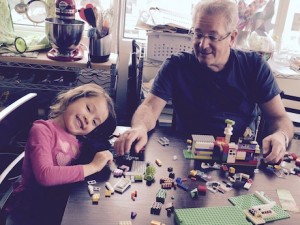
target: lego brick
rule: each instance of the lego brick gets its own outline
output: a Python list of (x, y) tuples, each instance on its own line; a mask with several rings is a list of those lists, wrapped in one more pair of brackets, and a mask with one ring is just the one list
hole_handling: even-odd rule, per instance
[(117, 225), (132, 225), (131, 221), (119, 221), (119, 224)]
[(136, 212), (131, 212), (131, 219), (135, 219), (136, 218), (137, 214)]
[(110, 190), (105, 190), (105, 197), (111, 197), (112, 193)]
[(208, 143), (216, 141), (215, 140), (214, 136), (210, 135), (192, 135), (192, 140), (195, 142), (201, 142), (206, 143), (204, 142)]
[(89, 184), (88, 187), (89, 194), (92, 196), (94, 193), (94, 186), (93, 186)]
[(162, 165), (162, 163), (160, 159), (156, 159), (155, 162), (160, 168)]
[(182, 183), (177, 183), (177, 186), (182, 189), (186, 191), (190, 190), (188, 189), (190, 188), (186, 185)]
[(248, 211), (250, 210), (244, 210), (244, 212), (247, 217), (252, 223), (256, 225), (265, 224), (266, 222), (263, 218), (254, 216)]
[(150, 212), (151, 214), (160, 215), (162, 204), (161, 202), (154, 202), (151, 208)]
[(112, 195), (114, 193), (114, 189), (112, 185), (108, 182), (107, 183), (106, 181), (105, 186), (107, 189), (108, 190), (111, 192)]
[(146, 163), (143, 161), (138, 161), (134, 160), (132, 163), (131, 172), (135, 172), (137, 173), (144, 174), (146, 170)]
[(165, 201), (165, 199), (167, 195), (167, 191), (165, 189), (161, 189), (157, 192), (156, 197), (156, 202), (159, 202), (164, 203)]
[(166, 225), (158, 221), (152, 220), (150, 224), (151, 225)]
[(98, 203), (100, 199), (100, 193), (94, 193), (92, 196), (92, 200), (93, 204), (98, 204)]

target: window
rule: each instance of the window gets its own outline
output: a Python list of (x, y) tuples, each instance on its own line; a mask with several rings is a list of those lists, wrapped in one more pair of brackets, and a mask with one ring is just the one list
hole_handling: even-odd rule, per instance
[(283, 29), (283, 33), (281, 37), (280, 46), (281, 49), (290, 51), (291, 54), (295, 54), (300, 52), (300, 1), (298, 0), (290, 0), (290, 3), (287, 12), (287, 14), (284, 27)]
[[(250, 31), (256, 31), (257, 35), (260, 36), (272, 37), (272, 39), (276, 41), (277, 46), (273, 48), (284, 49), (295, 54), (299, 54), (300, 50), (300, 0), (264, 0), (263, 4), (259, 5), (255, 14), (258, 17), (263, 12), (269, 16), (262, 26), (257, 25), (256, 29)], [(177, 1), (171, 0), (126, 0), (126, 10), (124, 24), (123, 38), (129, 38), (142, 39), (146, 40), (146, 33), (145, 29), (141, 29), (141, 21), (151, 20), (151, 7), (155, 7), (159, 9), (169, 9), (172, 4), (172, 11), (176, 17), (180, 14), (186, 16), (186, 20), (190, 19), (191, 17), (193, 5), (200, 0)], [(242, 36), (244, 35), (249, 35), (249, 29), (241, 29), (239, 33), (241, 42), (239, 43), (241, 48), (249, 48), (248, 39)], [(244, 2), (246, 7), (255, 0), (236, 0), (236, 2)], [(242, 41), (246, 42), (248, 43), (242, 43)], [(257, 21), (258, 23), (263, 21)]]
[[(186, 23), (190, 23), (189, 26), (191, 26), (191, 17), (193, 5), (199, 0), (194, 0), (176, 1), (176, 4), (174, 4), (174, 0), (126, 0), (126, 8), (124, 26), (124, 32), (123, 37), (125, 38), (146, 39), (146, 34), (145, 27), (145, 23), (152, 24), (159, 22), (158, 19), (167, 23), (170, 22), (174, 23), (177, 18), (182, 17), (182, 21), (176, 21), (176, 24), (184, 22), (184, 25), (189, 25)], [(162, 16), (158, 18), (157, 13), (160, 12)], [(157, 19), (155, 22), (153, 18)], [(172, 10), (169, 9), (172, 8)]]
[[(14, 26), (18, 30), (25, 30), (44, 31), (44, 26), (45, 26), (44, 22), (36, 23), (29, 19), (27, 15), (28, 13), (30, 18), (31, 16), (34, 21), (43, 21), (43, 18), (45, 18), (45, 7), (48, 12), (48, 17), (56, 17), (55, 12), (55, 0), (31, 1), (24, 1), (27, 6), (20, 6), (21, 0), (9, 0), (10, 9), (13, 22)], [(101, 4), (102, 9), (107, 9), (112, 5), (113, 0), (75, 0), (76, 5), (76, 9), (78, 10), (85, 6), (89, 3), (91, 3), (95, 6), (100, 6)], [(75, 19), (82, 20), (78, 12), (75, 15)], [(30, 10), (26, 15), (25, 11), (25, 7), (29, 8)], [(86, 23), (85, 25), (86, 31), (91, 27)]]

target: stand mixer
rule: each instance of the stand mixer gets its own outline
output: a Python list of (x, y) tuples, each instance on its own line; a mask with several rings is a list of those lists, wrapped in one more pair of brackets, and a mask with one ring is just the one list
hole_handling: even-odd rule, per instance
[(84, 28), (84, 22), (79, 20), (75, 20), (75, 16), (76, 10), (75, 0), (56, 0), (55, 4), (56, 6), (56, 18), (45, 18), (45, 30), (51, 44), (52, 48), (47, 54), (47, 57), (53, 60), (60, 61), (75, 61), (79, 60), (83, 58), (83, 50), (79, 46), (82, 36)]

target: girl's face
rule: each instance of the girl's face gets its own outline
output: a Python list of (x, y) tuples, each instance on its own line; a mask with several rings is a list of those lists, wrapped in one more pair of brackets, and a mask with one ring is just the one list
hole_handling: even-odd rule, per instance
[(104, 122), (108, 117), (109, 113), (106, 100), (103, 96), (98, 96), (96, 97), (86, 97), (80, 98), (68, 106), (65, 111), (61, 116), (62, 122), (61, 120), (63, 126), (65, 130), (74, 135), (86, 135), (96, 128), (98, 126)]

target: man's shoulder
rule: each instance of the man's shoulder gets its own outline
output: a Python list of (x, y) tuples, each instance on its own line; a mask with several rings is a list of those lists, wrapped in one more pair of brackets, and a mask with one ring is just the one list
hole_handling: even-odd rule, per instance
[(236, 58), (241, 59), (256, 59), (261, 58), (261, 54), (260, 56), (257, 52), (248, 50), (232, 49), (231, 48), (231, 52)]

